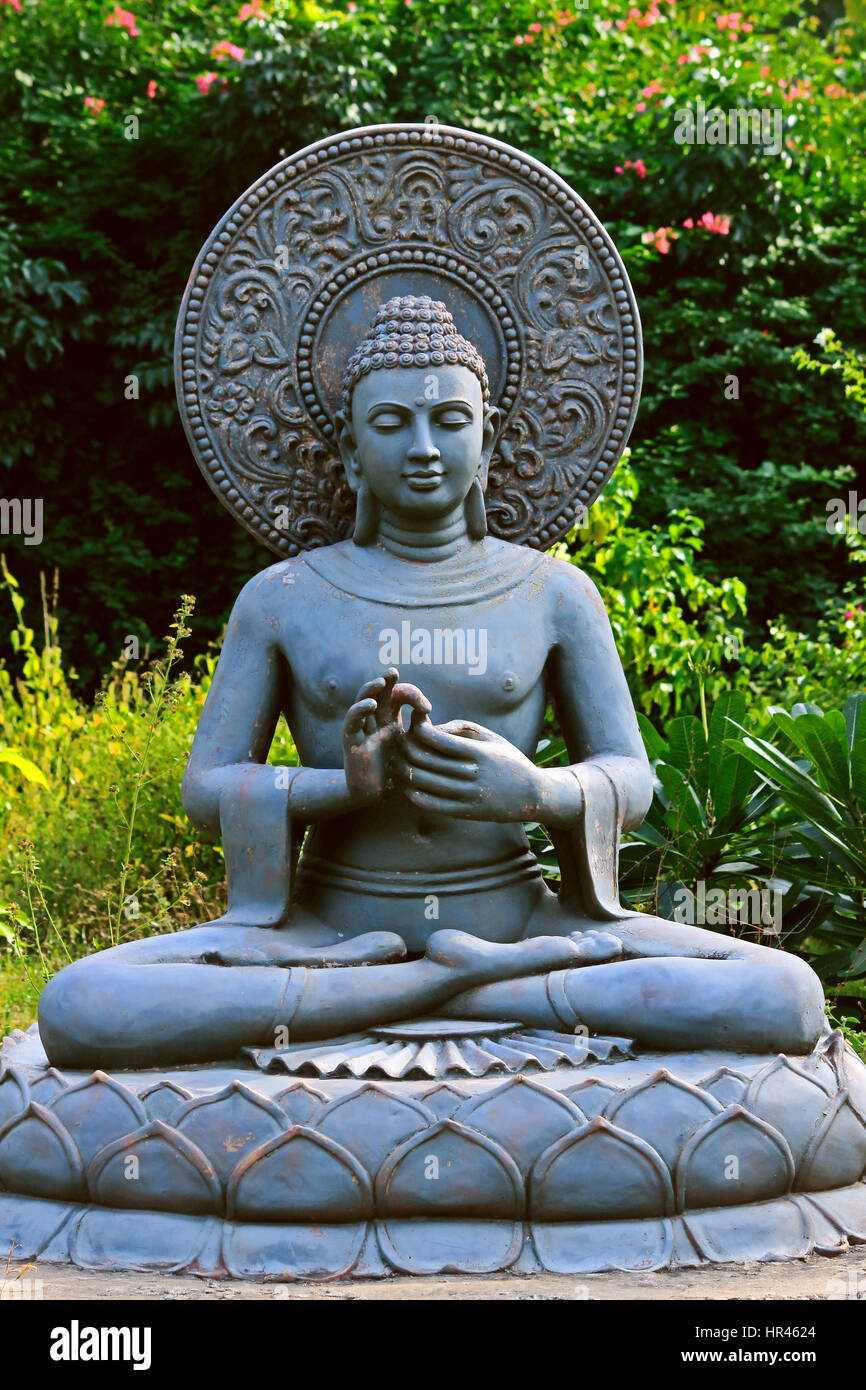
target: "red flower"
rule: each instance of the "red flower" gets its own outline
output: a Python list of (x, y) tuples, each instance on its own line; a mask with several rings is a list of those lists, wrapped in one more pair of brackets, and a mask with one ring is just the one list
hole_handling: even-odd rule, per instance
[(212, 86), (219, 78), (219, 74), (214, 72), (209, 72), (200, 75), (195, 78), (196, 85), (202, 94), (207, 94)]
[(90, 111), (98, 115), (106, 105), (104, 99), (88, 96), (84, 98), (84, 109)]
[(111, 15), (106, 19), (105, 23), (108, 27), (113, 25), (126, 28), (132, 38), (139, 36), (140, 32), (136, 27), (135, 17), (131, 12), (127, 11), (116, 5)]
[(232, 58), (239, 62), (243, 61), (245, 54), (245, 50), (227, 40), (221, 40), (212, 48), (211, 57), (220, 58), (225, 55)]
[(148, 98), (153, 99), (157, 96), (157, 84), (155, 80), (151, 79), (148, 83), (147, 88), (147, 94)]
[(651, 244), (662, 254), (668, 253), (674, 240), (678, 238), (678, 233), (670, 226), (644, 232), (641, 237), (642, 244)]

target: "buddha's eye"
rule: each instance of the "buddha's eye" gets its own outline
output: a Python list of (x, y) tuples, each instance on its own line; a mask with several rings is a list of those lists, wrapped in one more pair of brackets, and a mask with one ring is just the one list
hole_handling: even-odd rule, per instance
[(471, 424), (471, 417), (464, 412), (459, 410), (454, 409), (441, 412), (436, 418), (435, 424), (450, 429), (456, 429)]
[(372, 421), (374, 428), (380, 431), (390, 432), (398, 429), (402, 427), (404, 423), (403, 419), (400, 415), (393, 411), (384, 411), (384, 410), (375, 415)]

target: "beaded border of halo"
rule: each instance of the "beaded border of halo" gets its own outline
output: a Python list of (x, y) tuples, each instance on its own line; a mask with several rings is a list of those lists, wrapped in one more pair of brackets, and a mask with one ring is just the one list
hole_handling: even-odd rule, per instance
[[(608, 279), (621, 328), (623, 369), (619, 402), (600, 457), (565, 508), (524, 542), (532, 548), (545, 549), (568, 530), (581, 507), (591, 505), (610, 476), (622, 454), (636, 415), (642, 374), (640, 323), (635, 298), (624, 266), (608, 233), (580, 197), (556, 174), (536, 159), (488, 136), (438, 124), (403, 123), (358, 128), (329, 136), (290, 156), (263, 175), (240, 196), (210, 234), (196, 260), (180, 308), (175, 339), (175, 382), (180, 413), (190, 445), (203, 473), (217, 495), (250, 532), (284, 558), (298, 553), (300, 548), (246, 503), (226, 472), (210, 442), (198, 398), (196, 363), (200, 312), (209, 282), (234, 237), (255, 210), (293, 179), (339, 155), (398, 145), (453, 149), (490, 160), (518, 176), (556, 203), (562, 215), (571, 219), (590, 245)], [(388, 251), (366, 256), (367, 267), (391, 265), (396, 258)], [(306, 319), (312, 326), (326, 305), (316, 303)]]

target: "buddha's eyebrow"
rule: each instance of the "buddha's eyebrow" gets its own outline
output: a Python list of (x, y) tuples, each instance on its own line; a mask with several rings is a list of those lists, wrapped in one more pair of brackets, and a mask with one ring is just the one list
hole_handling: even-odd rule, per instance
[(408, 411), (411, 408), (400, 402), (382, 401), (375, 401), (368, 409), (367, 414), (368, 419), (372, 417), (376, 412), (383, 410), (391, 410), (403, 413)]

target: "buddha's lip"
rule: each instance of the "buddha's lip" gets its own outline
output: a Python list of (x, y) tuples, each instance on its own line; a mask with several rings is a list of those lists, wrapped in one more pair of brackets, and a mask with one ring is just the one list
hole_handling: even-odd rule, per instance
[(418, 471), (404, 474), (405, 479), (409, 486), (417, 490), (433, 490), (443, 481), (445, 476), (443, 472)]

